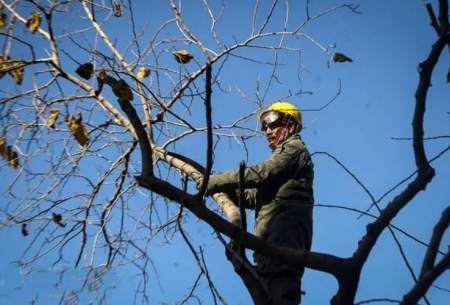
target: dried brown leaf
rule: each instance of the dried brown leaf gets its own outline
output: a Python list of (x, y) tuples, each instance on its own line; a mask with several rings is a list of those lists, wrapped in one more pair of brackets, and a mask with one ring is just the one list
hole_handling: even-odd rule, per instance
[(52, 214), (52, 218), (53, 222), (54, 222), (60, 226), (63, 227), (67, 226), (66, 225), (62, 223), (63, 216), (61, 214), (53, 213)]
[(29, 235), (27, 234), (29, 234), (27, 229), (27, 225), (26, 223), (22, 223), (21, 230), (21, 234), (25, 237)]
[(0, 58), (0, 79), (4, 76), (6, 72), (2, 71), (6, 69), (6, 63), (8, 62), (9, 58), (9, 57), (5, 55), (1, 55)]
[(0, 155), (5, 158), (6, 158), (6, 139), (4, 137), (0, 137)]
[(84, 79), (89, 80), (94, 72), (94, 68), (92, 63), (84, 63), (77, 68), (75, 72), (81, 77)]
[(173, 53), (175, 60), (179, 63), (185, 64), (190, 62), (194, 57), (186, 50), (181, 50), (173, 52)]
[(7, 56), (1, 56), (0, 59), (0, 78), (4, 76), (5, 72), (11, 75), (15, 81), (18, 86), (22, 83), (25, 63), (23, 61), (19, 60), (9, 59), (9, 57)]
[(54, 129), (56, 125), (56, 124), (60, 111), (59, 109), (51, 109), (50, 112), (50, 114), (47, 120), (47, 125), (49, 128)]
[(18, 153), (15, 151), (14, 151), (12, 147), (8, 145), (6, 148), (6, 158), (10, 167), (14, 168), (12, 169), (17, 169), (19, 165), (19, 160)]
[(120, 3), (121, 2), (115, 1), (114, 1), (112, 5), (113, 9), (114, 16), (117, 17), (121, 17), (122, 15), (122, 9)]
[(342, 63), (347, 62), (353, 62), (353, 60), (344, 54), (342, 53), (335, 53), (333, 58), (334, 62), (338, 62)]
[(140, 67), (137, 73), (136, 78), (140, 81), (141, 81), (150, 75), (150, 69), (145, 67)]
[(5, 27), (7, 20), (7, 16), (2, 10), (0, 13), (0, 29), (3, 29)]
[(26, 22), (26, 25), (29, 30), (33, 33), (35, 33), (39, 28), (41, 24), (41, 17), (39, 12), (33, 12), (28, 18)]
[(22, 65), (21, 67), (10, 70), (8, 72), (15, 81), (15, 82), (17, 85), (21, 85), (23, 80), (24, 68)]
[(88, 133), (85, 127), (82, 122), (81, 114), (79, 114), (77, 119), (71, 115), (68, 115), (65, 120), (72, 134), (80, 145), (85, 146), (89, 143)]

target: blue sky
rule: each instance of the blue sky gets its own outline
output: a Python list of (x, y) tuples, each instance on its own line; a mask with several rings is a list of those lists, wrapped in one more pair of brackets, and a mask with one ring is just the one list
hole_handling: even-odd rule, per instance
[[(344, 8), (308, 24), (303, 30), (325, 46), (336, 45), (330, 52), (342, 52), (354, 59), (353, 63), (329, 65), (329, 57), (305, 38), (286, 38), (286, 46), (300, 49), (300, 58), (294, 53), (278, 51), (277, 79), (264, 94), (270, 80), (271, 66), (243, 60), (242, 56), (266, 62), (274, 61), (274, 52), (270, 50), (248, 49), (235, 51), (240, 57), (230, 57), (213, 67), (213, 74), (224, 64), (213, 92), (213, 120), (215, 124), (229, 124), (246, 113), (256, 110), (258, 100), (264, 105), (300, 90), (307, 93), (287, 99), (303, 110), (304, 128), (302, 136), (311, 153), (325, 151), (336, 157), (362, 181), (377, 199), (394, 185), (412, 173), (415, 168), (411, 141), (391, 139), (395, 137), (410, 137), (415, 90), (418, 82), (417, 65), (425, 59), (436, 37), (426, 12), (424, 0), (397, 1), (359, 1), (361, 14), (353, 14)], [(0, 303), (27, 304), (37, 296), (41, 304), (58, 304), (62, 292), (79, 287), (84, 268), (73, 269), (73, 261), (62, 262), (69, 267), (62, 285), (55, 285), (58, 276), (52, 255), (46, 256), (32, 267), (20, 270), (12, 262), (20, 256), (30, 240), (21, 237), (19, 225), (0, 229), (0, 241), (3, 246), (0, 264)], [(183, 299), (199, 272), (191, 253), (179, 234), (158, 234), (145, 248), (152, 262), (147, 265), (149, 304), (173, 304)], [(413, 281), (390, 234), (384, 232), (363, 270), (356, 301), (374, 298), (400, 299), (412, 287)], [(429, 241), (433, 225), (449, 202), (449, 156), (445, 155), (433, 163), (437, 174), (426, 192), (421, 193), (394, 219), (394, 224), (423, 241)], [(313, 250), (343, 256), (351, 256), (364, 232), (369, 217), (358, 218), (358, 214), (340, 209), (317, 206), (314, 212), (314, 229)], [(212, 278), (229, 304), (250, 304), (250, 297), (224, 257), (223, 248), (209, 227), (188, 214), (184, 226), (197, 250), (201, 245)], [(371, 204), (370, 199), (351, 177), (330, 158), (317, 154), (313, 157), (315, 168), (314, 192), (317, 205), (338, 205), (364, 210)], [(214, 172), (235, 169), (243, 158), (251, 165), (263, 161), (270, 153), (263, 137), (256, 136), (246, 141), (248, 156), (238, 137), (256, 134), (245, 130), (220, 130), (236, 137), (222, 137), (215, 147)], [(450, 60), (446, 49), (434, 71), (425, 118), (425, 136), (449, 135), (449, 85), (445, 82)], [(226, 1), (224, 14), (217, 24), (217, 30), (226, 46), (248, 36), (251, 30), (253, 1)], [(108, 292), (111, 304), (132, 304), (139, 281), (137, 270), (122, 260), (120, 266), (103, 277), (103, 285), (113, 287)], [(140, 41), (143, 48), (162, 22), (172, 16), (167, 2), (133, 1), (137, 29), (147, 28)], [(336, 282), (328, 274), (307, 270), (303, 279), (304, 304), (325, 304), (336, 292)], [(210, 22), (201, 1), (183, 1), (182, 14), (189, 27), (212, 50), (220, 50), (208, 30)], [(127, 214), (148, 222), (157, 218), (149, 215), (149, 193), (144, 190), (128, 194)], [(130, 42), (130, 28), (126, 10), (125, 17), (110, 19), (104, 30), (113, 37), (119, 49), (125, 52)], [(186, 138), (170, 148), (203, 163), (205, 159), (205, 138), (203, 133)], [(399, 239), (415, 272), (419, 272), (426, 248), (398, 233)], [(55, 20), (59, 31), (86, 26), (82, 12), (74, 10), (72, 14), (65, 14)], [(70, 112), (80, 110), (95, 123), (105, 117), (92, 101), (74, 103), (67, 106)], [(95, 176), (107, 165), (97, 156), (84, 160), (80, 172)], [(304, 18), (304, 1), (290, 1), (289, 6), (290, 28)], [(448, 138), (426, 141), (426, 154), (431, 159), (448, 145)], [(163, 219), (175, 216), (179, 207), (160, 200), (154, 204)], [(198, 127), (204, 125), (201, 100), (187, 101), (192, 104), (190, 117)], [(280, 30), (286, 6), (283, 1), (278, 6), (267, 30)], [(427, 295), (433, 305), (444, 304), (450, 293), (432, 287)], [(45, 54), (46, 42), (18, 29), (16, 35), (33, 41), (40, 54)], [(80, 62), (86, 61), (89, 56), (68, 41), (63, 47)], [(204, 304), (213, 304), (207, 283), (202, 279), (196, 294), (204, 300)], [(311, 16), (341, 1), (311, 1)], [(194, 46), (174, 42), (172, 48), (189, 50), (201, 64), (205, 60)], [(160, 56), (160, 64), (170, 69), (178, 69), (169, 52)], [(16, 174), (3, 165), (1, 183), (3, 189)], [(159, 40), (180, 35), (176, 26), (172, 25), (160, 33)], [(67, 257), (74, 257), (79, 251), (79, 238), (67, 247)], [(103, 157), (114, 161), (119, 155), (117, 148), (102, 150)], [(435, 284), (450, 290), (450, 276), (447, 271)], [(264, 14), (270, 6), (270, 1), (262, 1), (256, 24), (261, 24)], [(75, 181), (66, 191), (74, 194), (85, 190), (83, 183)], [(307, 110), (321, 108), (337, 94), (340, 82), (342, 92), (333, 103), (320, 112)], [(95, 291), (81, 295), (81, 304), (87, 304), (97, 296)], [(98, 197), (99, 204), (107, 199), (113, 186), (109, 185)], [(87, 45), (94, 45), (94, 35), (87, 33), (84, 38), (76, 37)], [(56, 134), (43, 133), (49, 139), (68, 138), (67, 131)], [(0, 81), (2, 88), (17, 89), (7, 77)], [(170, 80), (163, 80), (161, 86), (163, 95), (169, 95)], [(257, 129), (256, 119), (252, 117), (243, 124), (250, 129)], [(444, 252), (450, 242), (450, 235), (447, 231), (441, 247)], [(152, 68), (157, 64), (149, 55), (142, 63)], [(44, 168), (43, 155), (32, 164), (37, 169)], [(379, 203), (383, 208), (403, 185)], [(137, 228), (134, 237), (139, 241), (147, 232)], [(22, 182), (16, 186), (19, 193), (27, 192), (26, 183)], [(27, 50), (19, 47), (13, 51), (20, 56), (26, 56)], [(3, 201), (13, 206), (21, 202), (3, 197)], [(279, 39), (267, 38), (258, 42), (275, 44)], [(73, 71), (77, 64), (67, 60), (66, 68)], [(147, 85), (156, 87), (157, 81), (153, 74)], [(198, 67), (192, 62), (184, 68), (192, 72)], [(113, 216), (112, 224), (119, 225), (119, 212)], [(211, 7), (217, 13), (221, 6), (216, 1)], [(130, 232), (137, 225), (135, 220), (129, 220)], [(184, 107), (177, 103), (176, 112), (185, 113)], [(179, 176), (172, 174), (170, 180), (179, 184)], [(133, 59), (133, 47), (126, 53), (129, 60)], [(135, 152), (132, 159), (139, 163), (139, 153)], [(98, 42), (98, 48), (108, 52), (105, 46)], [(68, 92), (76, 90), (65, 83)], [(164, 136), (159, 136), (156, 141), (164, 142)], [(31, 99), (23, 99), (23, 103), (31, 103)], [(113, 100), (110, 92), (104, 94)], [(202, 86), (203, 79), (195, 84)], [(130, 257), (136, 254), (130, 249)]]

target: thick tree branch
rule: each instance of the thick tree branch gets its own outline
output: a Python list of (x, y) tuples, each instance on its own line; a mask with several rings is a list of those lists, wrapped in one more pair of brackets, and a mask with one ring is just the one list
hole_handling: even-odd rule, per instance
[(441, 36), (444, 36), (449, 34), (450, 26), (449, 27), (448, 4), (448, 0), (439, 0), (439, 18), (441, 30), (440, 33)]
[(425, 273), (432, 269), (436, 259), (436, 257), (439, 251), (439, 246), (441, 242), (444, 233), (449, 226), (450, 222), (450, 205), (443, 212), (439, 222), (435, 225), (430, 243), (423, 262), (420, 275), (421, 277), (425, 275)]
[(239, 199), (238, 204), (241, 216), (242, 224), (241, 223), (241, 228), (245, 231), (247, 231), (247, 222), (246, 217), (244, 192), (245, 190), (245, 168), (246, 166), (244, 161), (240, 161), (239, 172)]
[(450, 39), (450, 32), (445, 36), (441, 36), (433, 46), (428, 58), (423, 62), (419, 64), (419, 68), (420, 80), (415, 94), (416, 100), (416, 105), (412, 125), (413, 123), (413, 145), (415, 158), (419, 176), (432, 169), (426, 158), (423, 142), (423, 121), (425, 110), (427, 92), (431, 84), (431, 78), (432, 72), (436, 64), (443, 49)]
[(439, 36), (440, 34), (440, 28), (438, 23), (437, 18), (435, 14), (432, 6), (431, 3), (427, 3), (426, 6), (427, 11), (431, 20), (431, 25), (434, 29), (437, 35)]
[(122, 101), (119, 99), (119, 103), (122, 109), (127, 115), (136, 133), (141, 149), (142, 167), (142, 171), (141, 175), (144, 177), (152, 177), (153, 173), (152, 148), (147, 134), (145, 130), (142, 126), (142, 124), (136, 111), (129, 101)]
[(405, 294), (400, 304), (403, 305), (415, 305), (422, 298), (436, 279), (444, 272), (450, 268), (450, 248), (445, 256), (435, 265), (434, 264), (438, 250), (439, 245), (442, 239), (443, 234), (449, 226), (450, 222), (450, 206), (443, 211), (440, 219), (434, 228), (430, 244), (423, 262), (420, 278), (409, 292)]
[(203, 198), (209, 181), (209, 177), (211, 173), (213, 161), (213, 151), (212, 128), (212, 116), (211, 118), (212, 111), (211, 102), (212, 88), (211, 79), (212, 81), (211, 65), (208, 65), (206, 70), (205, 91), (205, 97), (204, 101), (205, 105), (206, 120), (207, 128), (207, 135), (206, 164), (206, 168), (204, 172), (204, 177), (201, 184), (200, 189), (197, 195), (201, 198)]
[[(205, 168), (199, 164), (192, 160), (184, 156), (179, 155), (175, 153), (169, 152), (157, 146), (153, 146), (153, 151), (157, 157), (163, 160), (175, 168), (191, 177), (194, 181), (199, 182), (203, 179), (203, 173), (205, 172)], [(226, 193), (217, 193), (212, 196), (217, 203), (221, 209), (226, 215), (229, 221), (238, 225), (241, 223), (239, 209)]]
[(236, 252), (234, 247), (224, 241), (220, 234), (217, 235), (219, 239), (225, 247), (226, 255), (227, 258), (233, 266), (235, 271), (240, 277), (246, 287), (252, 298), (254, 305), (272, 305), (270, 299), (270, 295), (268, 291), (267, 285), (264, 284), (259, 277), (255, 269), (247, 259), (247, 258), (240, 253)]

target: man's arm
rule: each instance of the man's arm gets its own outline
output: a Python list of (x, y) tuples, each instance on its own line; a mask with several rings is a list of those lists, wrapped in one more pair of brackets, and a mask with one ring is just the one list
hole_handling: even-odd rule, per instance
[[(257, 191), (254, 187), (250, 189), (245, 189), (244, 192), (244, 204), (245, 208), (250, 209), (255, 209), (256, 203), (256, 195)], [(239, 201), (239, 191), (240, 190), (236, 189), (231, 192), (227, 193), (231, 200), (237, 204)]]
[[(255, 188), (292, 174), (297, 170), (299, 166), (303, 166), (301, 160), (306, 159), (301, 157), (302, 154), (307, 153), (303, 145), (298, 145), (297, 141), (280, 145), (267, 160), (259, 164), (245, 168), (245, 188)], [(237, 189), (238, 189), (238, 171), (228, 171), (215, 175), (211, 175), (209, 181), (207, 189), (207, 194), (212, 194), (218, 192), (225, 192), (230, 193)]]

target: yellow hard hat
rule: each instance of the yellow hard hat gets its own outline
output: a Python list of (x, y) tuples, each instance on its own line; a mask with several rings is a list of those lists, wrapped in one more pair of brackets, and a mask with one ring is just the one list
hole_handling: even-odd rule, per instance
[(302, 119), (300, 111), (297, 107), (292, 104), (285, 101), (277, 101), (273, 103), (269, 106), (269, 107), (261, 112), (258, 119), (261, 120), (263, 116), (264, 115), (269, 112), (274, 111), (287, 115), (293, 118), (296, 122), (298, 124), (302, 127)]

